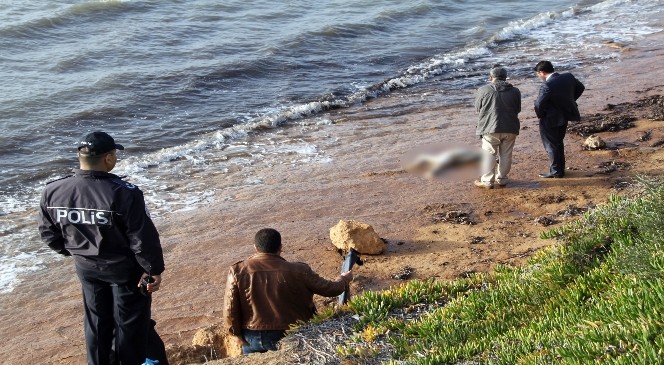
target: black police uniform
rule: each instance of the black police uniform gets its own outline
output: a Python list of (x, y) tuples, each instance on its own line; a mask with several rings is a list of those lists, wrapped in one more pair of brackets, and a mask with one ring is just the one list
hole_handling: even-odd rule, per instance
[(85, 330), (88, 364), (109, 364), (112, 341), (115, 336), (116, 355), (121, 364), (138, 365), (145, 362), (148, 336), (152, 327), (150, 320), (151, 297), (141, 294), (137, 285), (143, 273), (159, 276), (164, 270), (164, 261), (158, 233), (146, 209), (142, 192), (135, 186), (122, 180), (118, 176), (106, 172), (76, 169), (75, 175), (48, 183), (41, 198), (39, 230), (42, 240), (52, 249), (61, 254), (73, 257), (83, 292), (85, 312)]

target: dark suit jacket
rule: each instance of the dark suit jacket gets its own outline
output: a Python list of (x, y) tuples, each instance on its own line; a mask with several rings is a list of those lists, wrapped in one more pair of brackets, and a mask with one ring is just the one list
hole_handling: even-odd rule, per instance
[(579, 81), (570, 73), (562, 73), (564, 74), (553, 73), (547, 81), (541, 86), (538, 97), (535, 101), (535, 111), (543, 126), (548, 127), (560, 127), (566, 125), (567, 121), (576, 121), (580, 120), (580, 115), (576, 101), (582, 94), (585, 89), (584, 85)]

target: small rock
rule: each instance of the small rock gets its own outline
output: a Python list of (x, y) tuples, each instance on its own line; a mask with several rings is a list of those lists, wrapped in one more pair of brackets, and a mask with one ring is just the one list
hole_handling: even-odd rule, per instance
[(604, 140), (600, 137), (596, 135), (592, 135), (587, 138), (586, 139), (583, 144), (583, 148), (587, 150), (596, 150), (601, 149), (606, 147), (606, 144)]

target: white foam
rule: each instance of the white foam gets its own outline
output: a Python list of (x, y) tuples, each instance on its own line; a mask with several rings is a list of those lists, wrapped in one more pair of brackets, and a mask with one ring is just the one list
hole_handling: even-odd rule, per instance
[(42, 258), (36, 254), (30, 254), (22, 252), (17, 255), (12, 257), (8, 256), (0, 256), (0, 293), (8, 293), (13, 291), (19, 283), (19, 274), (38, 271), (44, 268), (43, 264), (44, 262)]
[(325, 117), (319, 117), (317, 118), (307, 118), (297, 122), (298, 125), (303, 126), (322, 126), (331, 125), (335, 123), (329, 118)]

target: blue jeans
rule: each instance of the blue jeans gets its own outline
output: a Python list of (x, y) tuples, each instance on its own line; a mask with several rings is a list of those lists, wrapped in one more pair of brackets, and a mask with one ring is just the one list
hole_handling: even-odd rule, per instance
[(242, 345), (242, 354), (248, 354), (258, 352), (266, 352), (272, 350), (277, 350), (277, 342), (285, 336), (285, 331), (281, 330), (264, 330), (258, 331), (254, 330), (242, 329), (242, 336), (249, 345)]

